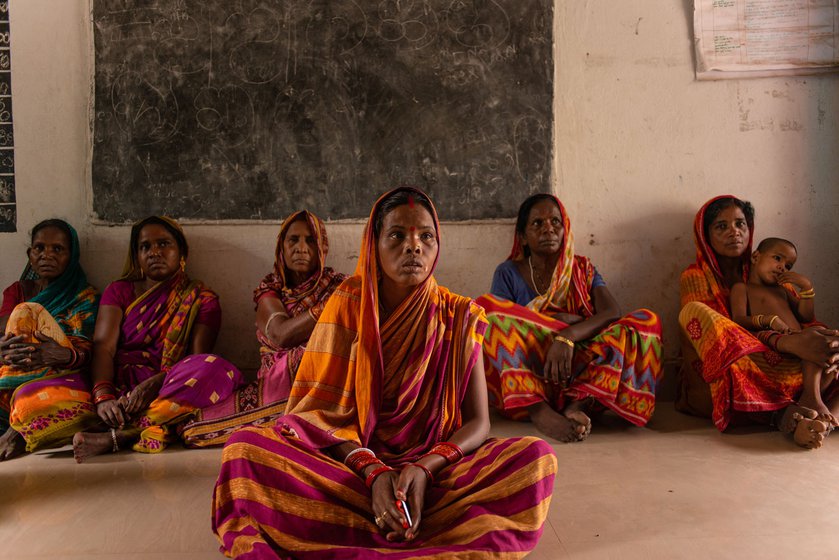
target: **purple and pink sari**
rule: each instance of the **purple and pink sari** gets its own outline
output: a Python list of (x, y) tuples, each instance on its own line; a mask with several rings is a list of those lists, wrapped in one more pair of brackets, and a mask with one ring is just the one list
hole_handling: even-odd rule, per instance
[[(128, 279), (112, 283), (103, 294), (101, 305), (118, 305), (129, 300), (120, 329), (120, 340), (115, 358), (115, 383), (120, 396), (125, 396), (141, 382), (159, 373), (165, 373), (162, 387), (157, 397), (144, 412), (132, 420), (130, 427), (137, 431), (138, 439), (132, 448), (142, 452), (158, 452), (175, 439), (171, 427), (203, 407), (207, 407), (229, 396), (241, 381), (241, 375), (236, 367), (218, 356), (207, 354), (186, 356), (192, 330), (202, 313), (217, 330), (220, 321), (217, 295), (197, 281), (192, 281), (181, 271), (171, 278), (156, 285), (136, 299), (133, 295), (134, 283)], [(29, 384), (16, 395), (19, 415), (12, 418), (12, 425), (25, 437), (29, 450), (61, 443), (52, 438), (42, 439), (43, 429), (39, 429), (46, 419), (40, 417), (42, 407), (36, 406), (39, 401), (48, 398), (62, 403), (63, 437), (71, 437), (76, 432), (94, 429), (99, 423), (87, 385), (69, 377), (60, 376)], [(24, 406), (28, 402), (34, 406)]]

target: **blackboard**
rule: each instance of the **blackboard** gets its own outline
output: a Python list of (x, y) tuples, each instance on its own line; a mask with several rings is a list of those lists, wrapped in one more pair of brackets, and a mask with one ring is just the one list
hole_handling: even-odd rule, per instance
[(92, 176), (94, 214), (104, 222), (123, 223), (155, 212), (193, 220), (277, 220), (296, 209), (309, 208), (325, 219), (365, 218), (376, 196), (394, 185), (411, 184), (429, 191), (444, 221), (512, 217), (524, 196), (550, 190), (553, 116), (553, 0), (93, 0), (95, 63)]

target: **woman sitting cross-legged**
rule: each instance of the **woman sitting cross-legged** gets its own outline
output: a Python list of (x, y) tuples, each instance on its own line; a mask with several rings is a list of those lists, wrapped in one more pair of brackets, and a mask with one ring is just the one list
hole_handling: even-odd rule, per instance
[[(51, 219), (40, 222), (32, 230), (30, 247), (27, 251), (28, 261), (20, 281), (14, 283), (5, 290), (0, 308), (0, 328), (6, 331), (0, 342), (0, 431), (0, 461), (35, 449), (69, 442), (76, 430), (68, 421), (71, 405), (45, 389), (57, 375), (73, 385), (83, 386), (84, 382), (80, 370), (90, 362), (93, 331), (97, 309), (98, 293), (88, 282), (79, 261), (80, 254), (78, 237), (75, 230), (63, 220)], [(39, 395), (37, 399), (22, 398), (28, 394)], [(85, 404), (87, 410), (92, 410), (92, 405)]]
[(329, 297), (346, 276), (324, 265), (328, 250), (328, 240), (324, 223), (309, 211), (298, 211), (284, 220), (277, 239), (273, 271), (266, 276), (254, 292), (256, 308), (256, 336), (260, 343), (261, 365), (257, 373), (257, 380), (242, 387), (228, 398), (208, 408), (197, 411), (194, 417), (178, 429), (187, 445), (199, 447), (223, 444), (232, 432), (245, 425), (263, 425), (274, 421), (284, 412), (290, 389), (305, 349), (306, 343)]
[(432, 273), (438, 258), (439, 224), (432, 203), (421, 191), (402, 187), (383, 196), (373, 208), (365, 232), (356, 272), (334, 292), (314, 329), (292, 388), (286, 415), (273, 427), (245, 428), (233, 434), (224, 448), (222, 467), (215, 490), (213, 527), (227, 556), (242, 558), (285, 558), (476, 557), (521, 558), (536, 546), (548, 510), (557, 463), (550, 446), (538, 438), (487, 439), (489, 418), (480, 347), (486, 325), (482, 309), (472, 301), (437, 285)]
[(513, 249), (509, 259), (496, 268), (490, 294), (477, 299), (486, 310), (489, 326), (484, 342), (485, 365), (491, 401), (502, 413), (516, 419), (531, 419), (540, 431), (562, 442), (584, 440), (591, 431), (590, 413), (608, 409), (633, 424), (643, 427), (653, 414), (655, 403), (655, 387), (662, 373), (661, 323), (655, 312), (642, 308), (622, 317), (617, 303), (591, 261), (575, 253), (570, 220), (558, 198), (548, 194), (536, 194), (525, 200), (519, 209)]
[[(189, 249), (183, 231), (175, 221), (164, 217), (148, 217), (131, 228), (129, 253), (123, 277), (108, 286), (102, 296), (95, 328), (91, 374), (93, 387), (92, 395), (84, 385), (69, 385), (59, 378), (46, 390), (78, 405), (67, 421), (76, 427), (73, 443), (75, 459), (81, 462), (92, 456), (129, 447), (142, 452), (160, 452), (173, 438), (172, 427), (199, 408), (208, 406), (228, 396), (240, 383), (241, 375), (232, 363), (210, 354), (219, 330), (221, 314), (217, 296), (199, 281), (190, 280), (184, 269)], [(38, 399), (38, 394), (19, 395), (15, 398)]]

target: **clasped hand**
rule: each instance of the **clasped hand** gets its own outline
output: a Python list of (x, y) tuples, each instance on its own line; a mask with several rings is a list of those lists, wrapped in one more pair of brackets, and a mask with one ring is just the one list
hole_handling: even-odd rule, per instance
[(96, 407), (97, 414), (110, 428), (124, 428), (127, 422), (134, 419), (147, 409), (151, 403), (158, 395), (161, 385), (162, 373), (147, 379), (140, 383), (126, 395), (116, 399), (100, 402)]
[(0, 338), (0, 363), (19, 369), (32, 369), (69, 364), (72, 360), (72, 350), (62, 346), (52, 338), (37, 331), (34, 335), (38, 343), (27, 343), (25, 335), (13, 335), (9, 332)]
[[(389, 471), (378, 476), (372, 485), (372, 508), (375, 516), (383, 521), (382, 529), (386, 531), (386, 537), (388, 541), (411, 541), (418, 535), (421, 520), (425, 494), (428, 484), (428, 478), (426, 474), (421, 468), (407, 465), (400, 471)], [(399, 501), (405, 501), (408, 505), (412, 523), (407, 526), (407, 519), (398, 505)]]

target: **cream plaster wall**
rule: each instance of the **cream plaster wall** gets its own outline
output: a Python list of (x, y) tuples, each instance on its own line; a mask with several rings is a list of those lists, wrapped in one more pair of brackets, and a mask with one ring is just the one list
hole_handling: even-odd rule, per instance
[[(791, 237), (800, 247), (799, 270), (813, 275), (821, 318), (839, 325), (839, 295), (834, 294), (839, 267), (836, 179), (839, 165), (839, 81), (835, 76), (707, 82), (694, 81), (691, 34), (692, 4), (689, 0), (572, 0), (556, 3), (555, 190), (570, 211), (579, 251), (592, 257), (625, 310), (647, 305), (660, 313), (665, 320), (666, 358), (675, 359), (679, 271), (694, 258), (690, 224), (698, 206), (713, 195), (730, 192), (754, 201), (758, 211), (757, 236), (779, 235)], [(92, 282), (101, 288), (120, 271), (128, 236), (128, 228), (93, 225), (90, 213), (90, 116), (92, 68), (92, 39), (88, 0), (30, 0), (11, 2), (11, 24), (18, 216), (18, 234), (0, 234), (0, 286), (15, 280), (23, 264), (28, 230), (40, 219), (59, 215), (76, 226), (82, 239), (83, 262)], [(257, 365), (250, 291), (271, 267), (277, 224), (257, 225), (186, 225), (193, 253), (188, 270), (220, 292), (225, 321), (217, 350), (245, 368)], [(509, 252), (512, 221), (498, 224), (444, 224), (438, 280), (456, 291), (476, 297), (488, 289), (493, 269)], [(330, 265), (344, 272), (353, 271), (362, 225), (330, 224)]]

